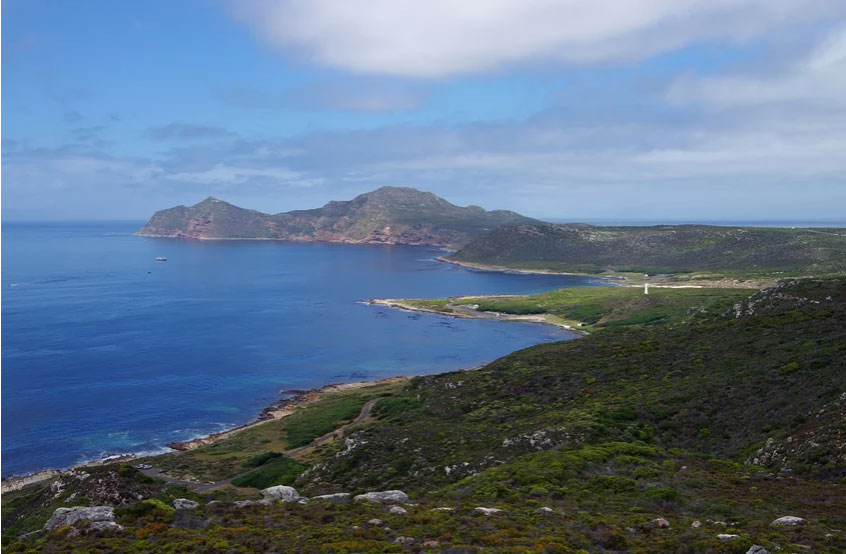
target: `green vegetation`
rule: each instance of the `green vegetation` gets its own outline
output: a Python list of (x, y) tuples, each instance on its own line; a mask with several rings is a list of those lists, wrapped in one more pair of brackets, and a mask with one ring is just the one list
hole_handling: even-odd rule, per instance
[(306, 407), (298, 413), (298, 417), (289, 422), (285, 428), (285, 439), (290, 449), (308, 445), (315, 439), (328, 433), (354, 420), (359, 414), (366, 400), (370, 399), (371, 395), (347, 395), (327, 398), (324, 402)]
[(745, 289), (707, 288), (650, 288), (648, 296), (640, 287), (578, 287), (558, 290), (531, 296), (510, 297), (463, 297), (459, 299), (402, 300), (408, 306), (442, 312), (446, 314), (469, 313), (467, 306), (478, 306), (477, 311), (502, 313), (513, 315), (545, 315), (550, 322), (568, 324), (575, 327), (579, 322), (587, 329), (633, 325), (650, 325), (685, 322), (703, 314), (713, 314), (722, 313), (736, 303), (748, 297), (753, 291)]
[(687, 273), (684, 279), (801, 275), (821, 275), (846, 272), (846, 229), (807, 229), (728, 227), (697, 225), (669, 225), (646, 227), (600, 227), (578, 224), (522, 224), (498, 228), (465, 246), (448, 258), (458, 262), (516, 269), (546, 270), (595, 274), (606, 272), (623, 272), (643, 274)]
[(258, 469), (247, 474), (232, 481), (232, 485), (239, 487), (249, 487), (261, 489), (277, 485), (292, 485), (296, 479), (308, 466), (289, 458), (283, 457), (281, 458), (276, 458), (264, 464)]
[(256, 467), (262, 460), (266, 461), (290, 449), (309, 444), (312, 440), (336, 429), (357, 417), (363, 405), (369, 400), (391, 394), (400, 388), (400, 384), (381, 384), (327, 395), (286, 417), (257, 425), (209, 445), (185, 452), (179, 452), (140, 460), (166, 470), (170, 476), (205, 482), (214, 482), (233, 477), (244, 472), (245, 468)]

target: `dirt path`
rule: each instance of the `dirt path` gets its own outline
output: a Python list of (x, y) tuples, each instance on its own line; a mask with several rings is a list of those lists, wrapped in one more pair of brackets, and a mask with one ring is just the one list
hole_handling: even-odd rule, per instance
[[(229, 478), (213, 483), (200, 483), (169, 477), (163, 474), (163, 470), (155, 467), (141, 470), (147, 476), (162, 480), (168, 483), (183, 485), (192, 488), (194, 492), (202, 493), (223, 485), (229, 484), (234, 480), (247, 475), (261, 468), (261, 466), (259, 466)], [(292, 457), (306, 450), (317, 446), (337, 437), (340, 437), (344, 431), (364, 421), (370, 415), (372, 408), (379, 399), (378, 398), (369, 401), (365, 403), (356, 419), (349, 423), (340, 427), (329, 433), (317, 438), (307, 445), (286, 451), (281, 454), (287, 457)]]

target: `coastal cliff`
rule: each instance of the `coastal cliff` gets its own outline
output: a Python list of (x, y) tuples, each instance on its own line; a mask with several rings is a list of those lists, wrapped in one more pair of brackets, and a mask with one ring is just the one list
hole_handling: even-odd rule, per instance
[(514, 212), (499, 210), (487, 211), (477, 206), (459, 207), (431, 193), (403, 187), (383, 187), (348, 201), (333, 201), (320, 208), (272, 214), (242, 208), (212, 197), (190, 207), (180, 206), (156, 212), (137, 234), (141, 236), (204, 239), (272, 239), (311, 242), (374, 243), (459, 247), (500, 226), (537, 222)]

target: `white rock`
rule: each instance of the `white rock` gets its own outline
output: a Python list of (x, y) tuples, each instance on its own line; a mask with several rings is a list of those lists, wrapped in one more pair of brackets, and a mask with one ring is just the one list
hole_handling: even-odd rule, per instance
[(481, 507), (476, 507), (472, 512), (479, 513), (486, 515), (491, 515), (502, 512), (502, 510), (501, 509)]
[(736, 534), (718, 534), (717, 537), (720, 540), (726, 541), (727, 540), (732, 540), (740, 537)]
[(554, 513), (555, 512), (552, 508), (546, 507), (540, 507), (542, 508), (538, 508), (537, 513), (546, 514)]
[(652, 519), (652, 523), (656, 525), (657, 527), (662, 528), (667, 528), (671, 527), (669, 521), (663, 518), (657, 518), (653, 520)]
[(72, 525), (78, 521), (85, 520), (93, 522), (110, 522), (114, 521), (114, 515), (113, 508), (109, 506), (105, 506), (87, 507), (78, 506), (67, 508), (59, 508), (55, 510), (52, 516), (44, 525), (44, 529), (48, 530), (52, 530), (64, 525)]
[(245, 507), (250, 506), (257, 503), (257, 502), (249, 500), (246, 500), (242, 501), (235, 501), (233, 505), (237, 508), (241, 508)]
[(416, 542), (415, 538), (405, 536), (401, 536), (396, 538), (393, 542), (399, 544), (412, 544)]
[(806, 521), (802, 518), (794, 516), (784, 516), (776, 519), (777, 520), (772, 521), (771, 525), (778, 526), (794, 526), (803, 525)]
[(772, 554), (764, 548), (758, 545), (752, 545), (745, 554)]
[(696, 520), (691, 523), (691, 528), (700, 528), (702, 525), (700, 521)]
[(333, 504), (348, 504), (352, 502), (352, 495), (349, 493), (336, 493), (334, 494), (330, 494), (315, 496), (311, 498), (312, 501), (325, 502)]
[(116, 532), (123, 531), (124, 527), (112, 521), (98, 521), (92, 523), (89, 528), (89, 531), (112, 532)]
[(172, 503), (174, 508), (178, 510), (192, 510), (198, 508), (200, 504), (197, 502), (188, 499), (182, 498), (177, 498)]
[(382, 502), (407, 502), (409, 499), (406, 493), (398, 490), (389, 490), (391, 491), (371, 492), (355, 496), (353, 501)]
[(407, 514), (407, 510), (400, 506), (392, 506), (389, 510), (390, 513), (395, 514)]
[(262, 490), (261, 493), (265, 501), (273, 502), (277, 501), (288, 502), (297, 502), (302, 498), (295, 488), (289, 486), (280, 485), (271, 487)]
[(376, 518), (368, 520), (368, 524), (375, 526), (377, 526), (382, 525), (383, 521), (379, 519)]
[(454, 509), (450, 507), (435, 507), (437, 508), (432, 508), (431, 511), (443, 511), (441, 512), (453, 511)]

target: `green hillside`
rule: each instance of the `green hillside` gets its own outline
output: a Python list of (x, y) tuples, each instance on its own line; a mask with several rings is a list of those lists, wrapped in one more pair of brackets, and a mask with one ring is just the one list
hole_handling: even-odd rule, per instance
[[(229, 486), (202, 493), (154, 481), (125, 466), (95, 468), (89, 478), (62, 477), (63, 486), (37, 485), (3, 497), (4, 532), (35, 528), (60, 503), (76, 493), (76, 502), (102, 502), (104, 482), (112, 482), (122, 531), (106, 532), (67, 527), (22, 538), (4, 537), (4, 552), (415, 552), (600, 552), (747, 553), (757, 544), (769, 552), (843, 552), (846, 548), (846, 304), (846, 279), (810, 279), (785, 282), (740, 300), (735, 298), (689, 317), (605, 327), (581, 339), (540, 345), (514, 353), (477, 370), (413, 378), (408, 384), (355, 393), (359, 400), (378, 398), (370, 420), (345, 432), (344, 437), (295, 457), (307, 470), (263, 452), (278, 451), (299, 432), (320, 433), (327, 418), (312, 410), (285, 424), (283, 418), (205, 450), (171, 455), (169, 466), (234, 472), (258, 465), (260, 472), (249, 482), (265, 483), (274, 476), (292, 482), (304, 495), (401, 489), (410, 495), (410, 503), (333, 505), (323, 502), (234, 505), (232, 500), (258, 498), (257, 488)], [(165, 505), (179, 495), (200, 501), (198, 509), (178, 512)], [(239, 462), (228, 470), (213, 461), (215, 447)], [(327, 413), (343, 413), (344, 422), (355, 411), (336, 399)], [(771, 522), (786, 515), (804, 518), (797, 526), (777, 526)], [(670, 526), (662, 528), (655, 519), (664, 517)], [(482, 513), (477, 507), (501, 511)]]
[(699, 225), (667, 225), (648, 227), (600, 227), (578, 224), (559, 225), (549, 224), (527, 224), (499, 228), (470, 243), (447, 259), (456, 262), (520, 269), (536, 269), (585, 273), (622, 272), (647, 273), (712, 272), (728, 275), (821, 275), (846, 272), (846, 229), (801, 229), (709, 226)]

